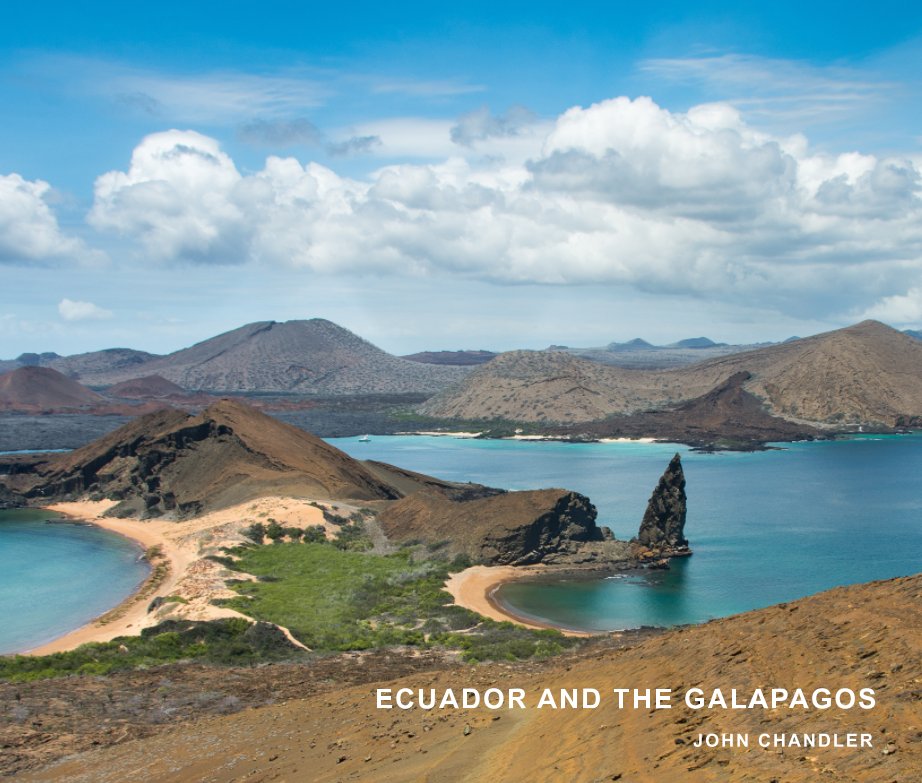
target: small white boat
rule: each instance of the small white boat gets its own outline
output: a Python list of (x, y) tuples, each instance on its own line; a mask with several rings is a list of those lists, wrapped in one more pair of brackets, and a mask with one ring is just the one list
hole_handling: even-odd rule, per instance
[(366, 435), (362, 436), (358, 439), (360, 443), (361, 442), (370, 442), (370, 435), (366, 434)]

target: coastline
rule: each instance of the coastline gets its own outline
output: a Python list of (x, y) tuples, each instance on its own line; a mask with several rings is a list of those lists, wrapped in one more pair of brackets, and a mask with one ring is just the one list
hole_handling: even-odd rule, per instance
[[(73, 519), (100, 527), (135, 541), (146, 550), (156, 546), (162, 554), (151, 574), (132, 593), (111, 609), (87, 623), (39, 646), (15, 653), (25, 655), (44, 655), (72, 650), (83, 644), (109, 641), (120, 636), (139, 635), (142, 630), (167, 619), (209, 620), (232, 617), (252, 618), (212, 603), (214, 599), (236, 596), (224, 583), (227, 578), (247, 578), (242, 574), (228, 571), (220, 564), (208, 559), (208, 555), (220, 554), (224, 547), (236, 545), (244, 540), (240, 530), (270, 515), (284, 525), (304, 527), (315, 525), (326, 527), (321, 509), (311, 505), (308, 500), (270, 496), (180, 522), (159, 519), (113, 518), (102, 515), (116, 503), (109, 501), (79, 501), (50, 504), (44, 508)], [(182, 597), (182, 602), (166, 601), (155, 611), (147, 612), (154, 598)], [(157, 566), (164, 567), (153, 584)]]
[[(143, 629), (167, 619), (209, 620), (224, 617), (246, 617), (238, 612), (211, 604), (212, 599), (235, 596), (223, 583), (226, 578), (246, 578), (238, 572), (231, 573), (206, 557), (242, 541), (241, 529), (270, 515), (284, 525), (327, 525), (319, 508), (302, 499), (268, 497), (180, 522), (159, 519), (115, 518), (102, 516), (115, 504), (110, 501), (78, 501), (49, 504), (46, 509), (70, 518), (94, 525), (132, 540), (145, 550), (156, 547), (161, 555), (150, 575), (129, 595), (111, 609), (96, 618), (41, 645), (15, 653), (26, 655), (45, 655), (71, 650), (83, 644), (109, 641), (120, 636), (139, 635)], [(548, 574), (547, 566), (474, 566), (450, 576), (444, 585), (456, 604), (498, 621), (508, 621), (535, 630), (554, 629), (568, 636), (589, 637), (596, 634), (568, 628), (518, 615), (496, 599), (495, 593), (505, 582)], [(147, 612), (153, 599), (180, 596), (185, 602), (165, 602), (155, 612)], [(157, 565), (164, 568), (155, 583), (151, 583)]]
[(544, 566), (488, 566), (478, 565), (450, 575), (445, 584), (445, 590), (451, 594), (455, 604), (497, 621), (506, 621), (535, 630), (554, 629), (566, 636), (577, 637), (588, 637), (603, 634), (566, 628), (554, 624), (520, 616), (501, 604), (495, 595), (499, 588), (508, 582), (533, 576), (548, 574), (548, 569)]
[[(149, 583), (154, 571), (129, 595), (111, 609), (91, 621), (44, 644), (19, 653), (29, 655), (44, 655), (71, 650), (85, 643), (109, 641), (116, 637), (140, 632), (146, 615), (147, 604), (142, 601), (142, 597), (147, 597), (152, 601), (155, 597), (169, 595), (188, 561), (179, 548), (151, 523), (135, 519), (115, 519), (101, 516), (116, 503), (109, 501), (80, 501), (51, 504), (44, 508), (70, 518), (91, 524), (134, 541), (146, 551), (152, 547), (160, 546), (167, 569), (166, 576), (151, 594), (143, 596), (144, 588)], [(115, 618), (107, 622), (107, 615)]]

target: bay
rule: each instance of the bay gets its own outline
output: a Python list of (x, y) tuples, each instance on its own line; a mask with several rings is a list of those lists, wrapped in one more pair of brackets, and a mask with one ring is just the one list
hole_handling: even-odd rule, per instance
[(115, 606), (134, 591), (147, 576), (148, 566), (139, 558), (143, 551), (137, 544), (121, 536), (94, 526), (61, 520), (59, 514), (37, 509), (0, 510), (0, 653), (18, 652), (39, 646), (86, 623)]
[(625, 540), (635, 535), (651, 491), (673, 453), (681, 453), (687, 481), (688, 517), (686, 532), (695, 555), (674, 563), (669, 571), (643, 571), (624, 576), (538, 583), (516, 582), (502, 586), (496, 597), (518, 614), (576, 629), (602, 630), (699, 622), (801, 597), (840, 585), (911, 574), (922, 571), (922, 432), (908, 435), (860, 435), (845, 440), (783, 444), (777, 450), (705, 454), (675, 444), (625, 443), (572, 444), (555, 442), (487, 441), (425, 436), (381, 436), (363, 444), (354, 439), (330, 439), (331, 443), (359, 458), (380, 460), (455, 481), (472, 481), (513, 490), (560, 486), (587, 494), (599, 509), (599, 521)]

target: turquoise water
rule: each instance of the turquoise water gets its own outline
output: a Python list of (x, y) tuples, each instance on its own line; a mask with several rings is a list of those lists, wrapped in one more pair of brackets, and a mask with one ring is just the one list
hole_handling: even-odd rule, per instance
[[(605, 629), (697, 622), (808, 595), (837, 585), (909, 574), (922, 570), (922, 433), (906, 436), (866, 436), (840, 442), (787, 444), (783, 450), (754, 453), (699, 454), (671, 444), (576, 444), (466, 440), (418, 436), (373, 437), (370, 443), (335, 438), (329, 441), (356, 457), (381, 460), (455, 481), (472, 481), (513, 489), (559, 486), (587, 494), (599, 508), (599, 520), (623, 539), (635, 534), (651, 490), (674, 452), (682, 452), (688, 484), (689, 512), (686, 533), (696, 554), (665, 572), (639, 572), (624, 577), (541, 584), (517, 583), (504, 586), (499, 597), (517, 612), (572, 628)], [(79, 626), (117, 604), (147, 575), (133, 542), (91, 526), (45, 522), (52, 514), (30, 510), (0, 512), (0, 653), (32, 648)]]
[(0, 653), (20, 651), (36, 647), (82, 625), (116, 605), (136, 588), (149, 572), (146, 564), (138, 559), (142, 550), (128, 539), (92, 526), (67, 522), (47, 522), (60, 517), (50, 512), (31, 510), (0, 511)]
[(648, 498), (673, 452), (681, 452), (686, 474), (689, 511), (686, 532), (695, 554), (664, 572), (643, 571), (624, 577), (550, 583), (516, 583), (503, 586), (497, 597), (518, 613), (573, 628), (598, 630), (698, 622), (801, 597), (839, 585), (922, 572), (922, 433), (899, 436), (859, 436), (845, 441), (785, 444), (781, 450), (750, 453), (698, 454), (683, 446), (639, 443), (573, 444), (546, 442), (480, 441), (430, 437), (375, 437), (367, 444), (352, 438), (329, 441), (356, 457), (381, 460), (452, 480), (477, 482), (513, 489), (561, 486), (587, 494), (598, 507), (600, 523), (609, 526), (620, 539), (635, 535)]

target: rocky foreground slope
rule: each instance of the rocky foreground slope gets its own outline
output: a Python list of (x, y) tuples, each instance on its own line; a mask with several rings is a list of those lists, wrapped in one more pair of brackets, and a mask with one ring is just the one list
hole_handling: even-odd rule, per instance
[[(328, 688), (317, 693), (307, 672), (288, 702), (176, 724), (152, 736), (66, 758), (39, 771), (20, 775), (20, 781), (84, 783), (235, 781), (430, 781), (515, 783), (625, 781), (632, 783), (746, 781), (873, 783), (922, 780), (922, 634), (922, 575), (840, 588), (808, 598), (690, 628), (677, 629), (621, 650), (589, 645), (583, 652), (541, 664), (458, 666), (344, 687), (361, 667), (355, 660), (343, 661), (340, 676), (326, 668)], [(812, 708), (690, 709), (682, 697), (693, 686), (707, 692), (736, 689), (744, 701), (755, 689), (829, 690), (874, 688), (876, 704), (872, 709)], [(377, 710), (375, 688), (418, 688), (523, 688), (528, 709)], [(871, 735), (871, 748), (759, 747), (759, 735), (794, 737), (817, 733)], [(537, 696), (543, 690), (597, 688), (605, 697), (597, 709), (536, 709)], [(671, 689), (673, 709), (617, 709), (612, 688)], [(274, 666), (209, 681), (207, 688), (230, 697), (245, 677), (251, 690)], [(751, 747), (694, 747), (700, 734), (749, 735)], [(121, 718), (123, 735), (131, 731), (130, 719)], [(31, 686), (18, 686), (28, 704)], [(160, 691), (168, 695), (171, 683), (161, 681)], [(119, 696), (109, 709), (119, 715)]]
[(855, 326), (744, 353), (738, 353), (675, 370), (641, 371), (601, 365), (560, 352), (517, 351), (501, 355), (472, 373), (460, 383), (427, 401), (420, 409), (430, 416), (460, 419), (504, 419), (526, 422), (582, 423), (601, 420), (614, 415), (675, 409), (683, 402), (703, 396), (742, 373), (747, 375), (741, 387), (763, 405), (765, 414), (791, 421), (829, 428), (868, 425), (874, 427), (914, 426), (922, 421), (922, 342), (878, 322), (868, 320)]

